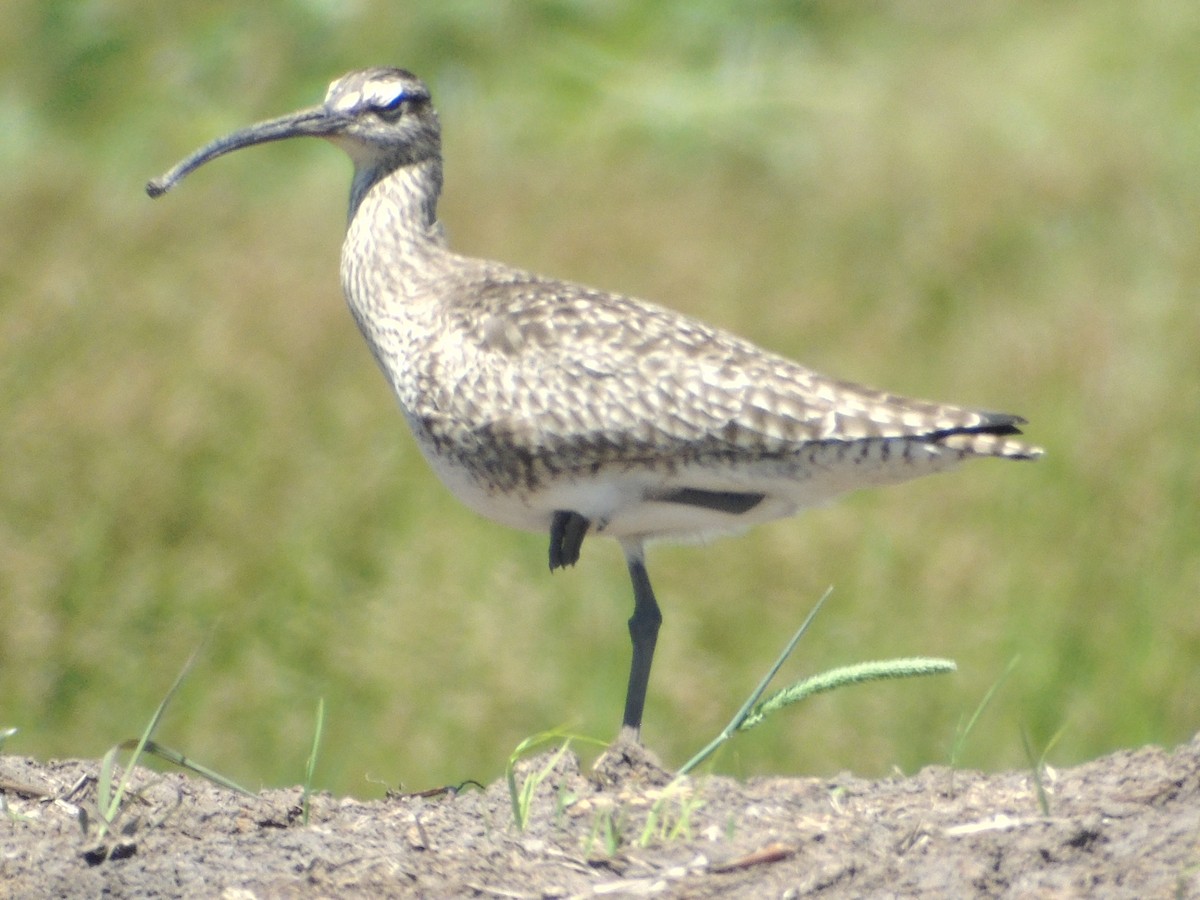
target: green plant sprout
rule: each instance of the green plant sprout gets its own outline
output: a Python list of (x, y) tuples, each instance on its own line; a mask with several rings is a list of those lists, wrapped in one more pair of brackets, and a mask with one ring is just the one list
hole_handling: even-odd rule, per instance
[[(191, 655), (158, 705), (139, 738), (123, 741), (113, 746), (103, 757), (97, 779), (97, 793), (96, 810), (99, 821), (94, 848), (87, 853), (100, 859), (107, 858), (112, 850), (104, 842), (127, 808), (125, 801), (130, 791), (130, 777), (144, 755), (153, 755), (205, 778), (219, 785), (249, 796), (254, 795), (227, 778), (189, 759), (183, 754), (157, 743), (152, 738), (169, 704), (177, 692), (199, 653), (198, 647)], [(131, 755), (114, 786), (114, 776), (117, 766), (117, 754), (123, 750), (132, 750)], [(80, 825), (86, 836), (89, 827), (86, 810), (80, 809)]]
[(967, 739), (987, 707), (990, 703), (1002, 684), (1007, 680), (1015, 669), (1020, 659), (1019, 654), (1012, 657), (1003, 671), (990, 687), (965, 723), (960, 720), (950, 754), (950, 765), (952, 769), (957, 768)]
[(1023, 727), (1021, 731), (1022, 745), (1032, 772), (1032, 779), (1041, 812), (1045, 818), (1051, 815), (1048, 795), (1043, 780), (1043, 773), (1045, 766), (1045, 759), (1066, 730), (1065, 724), (1050, 738), (1042, 752), (1035, 760), (1028, 732)]
[[(684, 784), (681, 778), (676, 778), (667, 785), (651, 807), (643, 830), (638, 840), (638, 847), (646, 848), (656, 839), (660, 842), (669, 843), (679, 839), (687, 840), (692, 837), (691, 821), (693, 813), (701, 808), (704, 804), (699, 792)], [(667, 807), (673, 802), (678, 805), (674, 810)]]
[(307, 761), (302, 796), (302, 824), (307, 826), (309, 822), (311, 803), (312, 785), (324, 730), (325, 718), (325, 703), (322, 696), (318, 701), (313, 741)]
[[(566, 733), (560, 728), (540, 733), (524, 739), (510, 754), (506, 768), (506, 776), (514, 817), (518, 830), (524, 830), (528, 822), (533, 796), (537, 788), (548, 777), (574, 740), (604, 747), (604, 742), (589, 737)], [(531, 775), (518, 788), (516, 776), (516, 763), (533, 750), (561, 740), (563, 744), (543, 768)]]

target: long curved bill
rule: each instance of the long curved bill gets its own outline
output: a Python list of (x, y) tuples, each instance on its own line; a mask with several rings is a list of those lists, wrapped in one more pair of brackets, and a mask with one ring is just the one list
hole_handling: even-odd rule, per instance
[(153, 198), (163, 195), (194, 170), (213, 159), (236, 150), (258, 144), (304, 136), (327, 137), (344, 127), (348, 120), (347, 116), (322, 105), (251, 125), (216, 140), (197, 150), (160, 177), (150, 180), (145, 187), (148, 195)]

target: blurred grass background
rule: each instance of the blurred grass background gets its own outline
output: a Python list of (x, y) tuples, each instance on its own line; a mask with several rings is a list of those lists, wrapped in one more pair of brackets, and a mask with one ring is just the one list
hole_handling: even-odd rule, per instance
[(8, 749), (43, 756), (94, 756), (139, 731), (190, 652), (208, 640), (159, 737), (250, 785), (300, 780), (318, 696), (329, 704), (320, 784), (360, 794), (496, 776), (521, 738), (562, 723), (606, 739), (617, 730), (627, 664), (628, 581), (615, 544), (589, 540), (579, 568), (549, 576), (543, 536), (514, 533), (472, 516), (428, 472), (341, 301), (337, 270), (350, 164), (321, 141), (273, 145), (221, 159), (154, 204), (141, 186), (199, 144), (242, 125), (319, 101), (329, 80), (363, 64), (402, 64), (429, 80), (442, 115), (448, 171), (441, 214), (457, 249), (652, 299), (720, 324), (825, 371), (910, 394), (1022, 413), (1049, 454), (1036, 465), (978, 463), (955, 474), (861, 495), (708, 547), (653, 547), (650, 564), (665, 615), (644, 738), (677, 765), (720, 728), (828, 583), (836, 594), (789, 668), (792, 677), (842, 662), (909, 654), (949, 655), (962, 666), (954, 678), (862, 688), (820, 699), (736, 742), (721, 764), (737, 774), (905, 771), (946, 759), (955, 729), (1017, 654), (1020, 661), (966, 747), (967, 766), (1022, 767), (1021, 728), (1038, 749), (1063, 729), (1050, 761), (1069, 764), (1122, 746), (1183, 741), (1200, 726), (1200, 351), (1200, 54), (1200, 9), (1193, 3), (711, 2), (211, 2), (9, 0), (0, 16), (0, 722), (23, 729)]

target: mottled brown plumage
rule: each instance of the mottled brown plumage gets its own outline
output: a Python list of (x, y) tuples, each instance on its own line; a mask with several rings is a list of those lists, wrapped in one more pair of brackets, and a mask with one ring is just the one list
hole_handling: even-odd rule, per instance
[(435, 211), (442, 183), (440, 127), (425, 84), (404, 70), (379, 68), (350, 73), (332, 84), (323, 105), (254, 126), (207, 145), (147, 188), (156, 197), (193, 169), (216, 156), (252, 144), (304, 135), (324, 137), (346, 150), (355, 166), (341, 276), (347, 301), (428, 460), (453, 492), (479, 512), (515, 527), (550, 531), (550, 568), (574, 564), (586, 533), (607, 533), (622, 542), (634, 586), (635, 612), (630, 624), (634, 655), (623, 725), (637, 734), (660, 615), (642, 561), (644, 540), (657, 537), (683, 538), (741, 528), (782, 516), (857, 487), (897, 482), (947, 468), (969, 456), (1033, 459), (1042, 451), (1018, 440), (1020, 417), (904, 398), (824, 376), (714, 327), (653, 304), (455, 254), (448, 249)]

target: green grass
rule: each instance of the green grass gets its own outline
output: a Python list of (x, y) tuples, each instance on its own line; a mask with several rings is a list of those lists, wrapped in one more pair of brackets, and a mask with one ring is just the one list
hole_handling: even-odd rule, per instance
[(862, 662), (841, 666), (802, 679), (763, 697), (766, 689), (794, 651), (798, 642), (805, 635), (832, 592), (829, 587), (816, 603), (770, 668), (721, 732), (679, 768), (677, 779), (687, 775), (716, 754), (734, 735), (757, 727), (782, 710), (819, 694), (836, 691), (849, 686), (885, 680), (956, 672), (955, 662), (946, 659), (910, 658)]
[(807, 673), (862, 659), (926, 654), (957, 659), (956, 678), (818, 698), (733, 744), (721, 764), (733, 772), (883, 772), (945, 760), (959, 723), (1019, 653), (1021, 662), (975, 726), (961, 765), (1022, 768), (1021, 725), (1040, 747), (1068, 723), (1052, 754), (1059, 765), (1122, 746), (1183, 740), (1199, 727), (1200, 421), (1193, 396), (1200, 379), (1200, 259), (1195, 252), (1200, 150), (1200, 13), (1189, 2), (1010, 5), (779, 3), (441, 3), (417, 13), (399, 4), (217, 3), (181, 10), (153, 3), (14, 2), (0, 32), (0, 485), (0, 696), (9, 752), (93, 756), (142, 727), (162, 688), (203, 638), (207, 647), (158, 729), (163, 739), (246, 783), (294, 783), (312, 740), (312, 704), (326, 698), (320, 782), (335, 792), (377, 793), (371, 779), (416, 788), (499, 776), (512, 746), (553, 722), (605, 738), (615, 733), (626, 679), (629, 588), (617, 548), (591, 540), (577, 569), (549, 576), (543, 536), (512, 533), (468, 513), (430, 476), (343, 306), (336, 272), (350, 164), (320, 142), (258, 148), (206, 167), (163, 202), (145, 199), (141, 185), (204, 140), (312, 101), (346, 68), (383, 62), (409, 66), (432, 82), (446, 131), (447, 191), (441, 214), (457, 248), (659, 301), (723, 325), (825, 371), (914, 394), (1023, 413), (1048, 455), (1035, 465), (979, 463), (960, 473), (861, 495), (708, 547), (652, 547), (650, 564), (665, 615), (644, 737), (674, 767), (726, 721), (814, 596), (832, 582), (837, 599), (794, 665)]
[[(514, 824), (518, 830), (524, 830), (528, 823), (535, 793), (551, 774), (564, 755), (568, 752), (573, 737), (557, 729), (528, 737), (520, 742), (509, 755), (505, 771), (505, 776), (509, 792)], [(518, 776), (518, 763), (535, 751), (551, 744), (558, 744), (558, 750), (548, 755), (543, 765), (539, 756), (537, 763), (539, 767), (525, 775)]]
[[(141, 789), (133, 786), (135, 771), (152, 757), (171, 763), (228, 790), (250, 796), (250, 792), (230, 779), (184, 755), (153, 740), (153, 736), (169, 706), (179, 690), (196, 656), (195, 652), (188, 660), (158, 704), (138, 738), (130, 738), (113, 745), (102, 757), (96, 779), (95, 821), (91, 819), (87, 807), (79, 810), (79, 825), (92, 846), (85, 854), (91, 864), (107, 859), (116, 851), (120, 841), (109, 840), (119, 834), (131, 833), (139, 826), (136, 818), (126, 826), (121, 823), (132, 805), (138, 800)], [(308, 825), (308, 785), (306, 781), (304, 801), (304, 824)], [(118, 768), (121, 750), (129, 751), (129, 755), (123, 767)], [(311, 783), (311, 765), (308, 778)]]
[(306, 764), (302, 788), (301, 819), (304, 826), (309, 824), (315, 772), (319, 758), (324, 727), (325, 709), (324, 699), (319, 697), (316, 714), (312, 745)]

